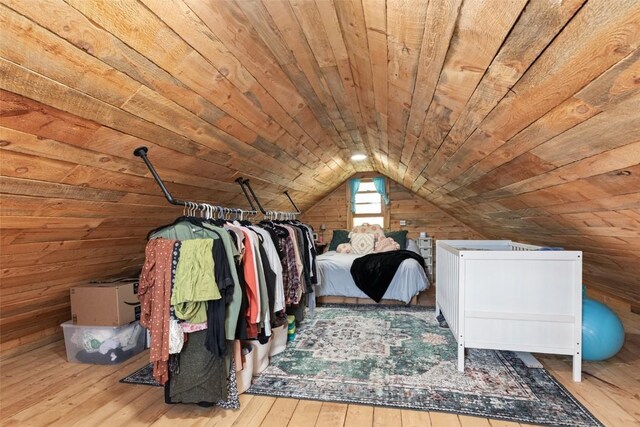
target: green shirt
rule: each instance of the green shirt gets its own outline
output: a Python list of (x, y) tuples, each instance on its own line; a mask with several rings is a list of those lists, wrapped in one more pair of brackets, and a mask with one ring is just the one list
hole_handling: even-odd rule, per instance
[(179, 260), (176, 270), (173, 290), (171, 297), (171, 303), (174, 307), (176, 317), (194, 323), (207, 322), (207, 301), (220, 299), (221, 297), (214, 273), (214, 260), (212, 255), (213, 239), (195, 239), (182, 241)]

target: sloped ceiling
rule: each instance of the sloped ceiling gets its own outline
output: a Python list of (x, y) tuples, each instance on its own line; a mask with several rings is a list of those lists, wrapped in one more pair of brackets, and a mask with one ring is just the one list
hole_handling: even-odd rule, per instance
[[(248, 206), (234, 178), (247, 177), (268, 209), (291, 209), (282, 193), (286, 188), (304, 211), (357, 171), (377, 170), (416, 192), (485, 235), (585, 250), (585, 281), (636, 303), (640, 300), (640, 49), (640, 2), (633, 0), (360, 0), (220, 1), (190, 0), (1, 0), (0, 60), (2, 153), (3, 301), (5, 313), (23, 313), (27, 301), (43, 301), (43, 295), (58, 295), (61, 308), (68, 283), (132, 270), (142, 255), (140, 240), (151, 226), (171, 220), (179, 210), (168, 206), (143, 163), (131, 154), (137, 146), (148, 145), (150, 158), (176, 197), (232, 206)], [(73, 281), (53, 271), (76, 266)], [(354, 153), (368, 153), (368, 160), (356, 164), (348, 159)]]

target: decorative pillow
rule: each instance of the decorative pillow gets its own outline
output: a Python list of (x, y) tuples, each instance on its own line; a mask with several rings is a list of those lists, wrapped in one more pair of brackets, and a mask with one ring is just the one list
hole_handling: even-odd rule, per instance
[(374, 253), (386, 252), (391, 251), (395, 251), (400, 249), (400, 246), (396, 241), (389, 237), (387, 237), (377, 242), (374, 251)]
[(345, 243), (349, 243), (349, 232), (346, 230), (334, 230), (333, 233), (332, 239), (328, 247), (328, 251), (335, 251), (340, 244)]
[(337, 246), (336, 251), (338, 253), (348, 253), (346, 254), (352, 253), (352, 247), (350, 243), (342, 243)]
[(365, 223), (361, 225), (354, 227), (349, 235), (350, 238), (355, 233), (363, 233), (372, 234), (375, 236), (375, 240), (379, 240), (384, 238), (385, 234), (381, 226), (377, 224), (371, 224)]
[(365, 255), (373, 252), (374, 247), (375, 243), (375, 235), (368, 233), (351, 233), (351, 243), (352, 253), (358, 255)]
[(406, 249), (407, 243), (407, 237), (408, 231), (406, 230), (400, 230), (398, 231), (388, 231), (384, 233), (385, 237), (390, 237), (394, 240), (400, 245), (400, 249)]

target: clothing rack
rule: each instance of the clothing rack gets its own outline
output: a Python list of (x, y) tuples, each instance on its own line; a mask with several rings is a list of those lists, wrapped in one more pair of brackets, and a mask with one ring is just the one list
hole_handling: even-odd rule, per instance
[(252, 188), (249, 179), (244, 179), (240, 177), (235, 180), (242, 186), (245, 195), (252, 206), (254, 206), (250, 199), (245, 187), (249, 190), (260, 210), (266, 217), (276, 219), (295, 219), (295, 217), (301, 213), (289, 195), (287, 190), (284, 191), (284, 193), (289, 199), (292, 204), (296, 210), (295, 212), (273, 211), (268, 211), (264, 209), (258, 198)]
[(166, 187), (163, 181), (158, 174), (148, 157), (148, 147), (144, 146), (136, 148), (133, 152), (134, 155), (141, 158), (145, 163), (147, 167), (152, 174), (156, 182), (159, 186), (168, 202), (172, 204), (187, 207), (195, 211), (199, 210), (213, 213), (215, 210), (221, 214), (228, 214), (226, 213), (254, 215), (258, 213), (249, 199), (252, 210), (248, 210), (236, 208), (230, 208), (197, 202), (185, 201), (174, 198)]
[(293, 206), (296, 211), (296, 213), (300, 214), (301, 212), (293, 201), (288, 192), (288, 190), (285, 190), (283, 193), (285, 194)]

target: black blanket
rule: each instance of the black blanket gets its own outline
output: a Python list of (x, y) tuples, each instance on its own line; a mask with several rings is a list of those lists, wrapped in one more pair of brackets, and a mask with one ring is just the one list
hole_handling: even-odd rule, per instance
[(398, 268), (402, 262), (408, 259), (414, 259), (419, 262), (422, 267), (425, 267), (424, 259), (419, 255), (414, 252), (403, 250), (369, 254), (355, 259), (350, 269), (351, 274), (357, 287), (373, 300), (379, 302), (382, 298), (390, 284)]

